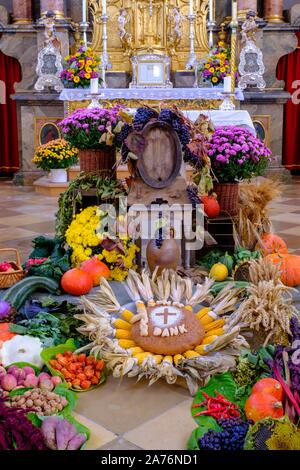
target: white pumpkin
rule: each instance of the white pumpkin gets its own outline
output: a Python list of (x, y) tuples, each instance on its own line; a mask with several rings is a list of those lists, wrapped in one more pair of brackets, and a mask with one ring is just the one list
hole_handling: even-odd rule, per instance
[(5, 342), (0, 350), (0, 362), (5, 368), (15, 363), (24, 362), (32, 364), (40, 368), (43, 368), (44, 363), (40, 356), (43, 349), (40, 339), (29, 336), (22, 336), (18, 335), (20, 336), (16, 336), (10, 340)]

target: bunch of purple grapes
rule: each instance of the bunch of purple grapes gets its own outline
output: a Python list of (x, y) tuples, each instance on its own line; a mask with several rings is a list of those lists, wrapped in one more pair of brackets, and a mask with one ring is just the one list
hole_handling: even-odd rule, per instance
[(199, 439), (198, 443), (201, 450), (221, 450), (236, 451), (243, 450), (246, 436), (249, 428), (249, 423), (244, 421), (240, 418), (235, 418), (231, 419), (222, 419), (217, 422), (222, 427), (222, 431), (218, 432), (213, 430), (208, 431), (203, 437)]
[(125, 141), (129, 134), (132, 132), (133, 128), (129, 124), (125, 124), (122, 129), (120, 133), (116, 134), (116, 142), (119, 147), (121, 147), (121, 153), (123, 163), (125, 161), (126, 161), (129, 151), (128, 147), (126, 146)]
[(168, 123), (175, 131), (177, 134), (181, 143), (184, 151), (191, 139), (189, 129), (184, 123), (182, 119), (173, 111), (169, 109), (163, 109), (160, 114), (158, 119), (159, 121)]
[(188, 196), (193, 208), (196, 208), (201, 202), (198, 196), (196, 187), (189, 185), (187, 188), (187, 190)]
[(154, 110), (150, 108), (138, 108), (135, 115), (133, 123), (133, 126), (134, 130), (139, 132), (142, 131), (146, 124), (152, 119), (158, 118), (158, 113)]

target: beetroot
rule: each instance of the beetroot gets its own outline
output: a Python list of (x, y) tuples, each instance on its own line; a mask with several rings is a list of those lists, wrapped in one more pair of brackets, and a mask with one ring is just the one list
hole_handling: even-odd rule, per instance
[(55, 386), (56, 386), (62, 382), (62, 379), (58, 376), (53, 376), (51, 379), (51, 380), (54, 385)]
[(44, 372), (42, 373), (38, 376), (39, 380), (40, 383), (43, 379), (47, 379), (51, 380), (51, 376), (47, 373)]
[(7, 374), (1, 378), (1, 386), (3, 390), (7, 391), (11, 391), (16, 388), (18, 384), (16, 379), (13, 375), (9, 374)]
[(8, 371), (8, 375), (9, 374), (16, 376), (16, 378), (18, 377), (14, 374), (18, 373), (19, 369), (19, 367), (15, 365), (13, 366), (11, 366), (9, 367), (7, 373)]

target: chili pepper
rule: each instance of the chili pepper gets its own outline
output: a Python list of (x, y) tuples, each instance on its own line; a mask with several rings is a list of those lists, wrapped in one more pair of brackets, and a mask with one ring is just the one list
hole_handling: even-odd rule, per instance
[(204, 401), (198, 404), (194, 404), (192, 408), (206, 407), (207, 409), (195, 414), (195, 418), (196, 417), (204, 415), (208, 415), (213, 417), (217, 420), (222, 419), (228, 419), (236, 417), (240, 417), (240, 413), (239, 413), (237, 405), (233, 403), (228, 400), (222, 395), (219, 392), (215, 391), (217, 397), (211, 397), (204, 392), (202, 394), (205, 399)]

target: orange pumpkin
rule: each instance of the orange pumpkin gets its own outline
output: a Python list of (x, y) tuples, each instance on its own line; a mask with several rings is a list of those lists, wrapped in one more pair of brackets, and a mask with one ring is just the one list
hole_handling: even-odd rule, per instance
[(208, 218), (213, 218), (217, 217), (220, 213), (220, 206), (215, 196), (201, 196), (201, 200), (204, 206), (204, 211)]
[(268, 255), (266, 259), (272, 261), (275, 265), (280, 264), (281, 274), (281, 280), (284, 285), (291, 287), (295, 287), (300, 285), (300, 256), (289, 254), (278, 253), (276, 254)]
[(0, 343), (3, 342), (5, 342), (11, 340), (17, 334), (10, 332), (10, 327), (11, 323), (0, 323)]
[(284, 416), (284, 412), (282, 402), (277, 400), (274, 396), (266, 393), (252, 393), (245, 403), (245, 412), (247, 419), (256, 422), (268, 417), (278, 419)]
[(256, 250), (261, 252), (263, 256), (266, 256), (270, 254), (277, 253), (283, 253), (287, 254), (288, 253), (288, 249), (286, 244), (282, 238), (274, 234), (268, 233), (264, 233), (261, 238), (261, 242), (257, 242)]
[(93, 282), (92, 278), (89, 274), (78, 268), (74, 268), (66, 272), (63, 276), (61, 280), (61, 285), (64, 291), (68, 294), (75, 296), (79, 296), (84, 295), (89, 293), (93, 287)]
[(276, 380), (272, 378), (263, 378), (256, 383), (252, 389), (252, 390), (251, 394), (258, 393), (266, 393), (275, 397), (278, 401), (282, 401), (283, 399), (283, 390), (281, 384)]
[(81, 269), (92, 277), (94, 287), (99, 286), (101, 278), (103, 277), (107, 279), (108, 279), (110, 275), (110, 271), (106, 264), (101, 261), (95, 256), (95, 257), (85, 261), (81, 264)]

